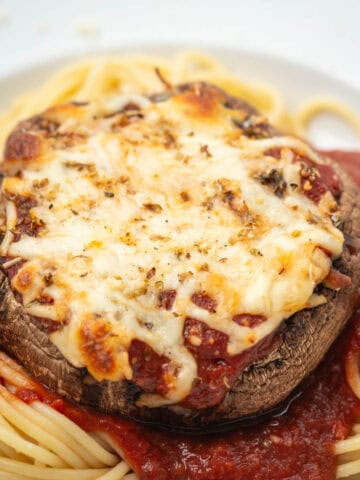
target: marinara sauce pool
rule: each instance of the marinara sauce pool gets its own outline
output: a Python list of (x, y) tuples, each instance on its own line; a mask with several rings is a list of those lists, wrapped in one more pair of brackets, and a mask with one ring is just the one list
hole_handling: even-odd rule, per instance
[[(355, 396), (346, 381), (344, 367), (345, 356), (351, 351), (360, 352), (360, 314), (357, 314), (314, 373), (308, 378), (300, 396), (292, 402), (286, 412), (278, 416), (272, 416), (255, 426), (239, 428), (230, 433), (192, 437), (167, 433), (122, 419), (98, 414), (89, 410), (73, 406), (41, 387), (36, 387), (36, 397), (52, 405), (86, 430), (107, 432), (118, 445), (125, 457), (141, 480), (334, 480), (336, 476), (336, 460), (334, 449), (336, 441), (346, 438), (349, 434), (356, 416), (360, 414), (360, 401)], [(360, 154), (332, 152), (331, 156), (344, 165), (360, 184)], [(25, 401), (34, 401), (34, 395), (29, 395), (29, 391), (18, 390), (18, 395)]]

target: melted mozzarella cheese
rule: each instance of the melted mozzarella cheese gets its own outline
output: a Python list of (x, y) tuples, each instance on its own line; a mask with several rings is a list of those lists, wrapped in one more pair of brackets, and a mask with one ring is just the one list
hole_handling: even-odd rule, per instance
[[(42, 221), (43, 227), (36, 236), (22, 235), (18, 241), (12, 243), (13, 209), (10, 202), (8, 210), (8, 229), (1, 253), (27, 261), (13, 280), (13, 288), (20, 290), (21, 272), (30, 263), (37, 292), (54, 300), (46, 306), (34, 297), (34, 286), (24, 286), (25, 309), (32, 314), (60, 322), (64, 327), (50, 334), (52, 341), (73, 365), (87, 368), (95, 378), (113, 380), (132, 379), (132, 373), (127, 352), (132, 340), (136, 338), (148, 344), (157, 354), (167, 356), (176, 368), (176, 377), (166, 395), (142, 395), (141, 404), (153, 406), (178, 403), (187, 396), (197, 375), (197, 364), (189, 350), (184, 346), (183, 330), (185, 318), (192, 317), (229, 336), (228, 355), (239, 354), (274, 331), (284, 319), (305, 308), (322, 303), (314, 294), (314, 289), (328, 274), (332, 262), (325, 250), (335, 258), (342, 254), (343, 234), (332, 225), (329, 214), (324, 208), (313, 203), (297, 188), (291, 189), (289, 185), (300, 185), (300, 165), (292, 161), (291, 148), (300, 150), (317, 162), (317, 156), (301, 141), (288, 137), (253, 139), (241, 136), (234, 143), (229, 113), (219, 112), (215, 120), (196, 119), (176, 98), (157, 104), (135, 97), (144, 117), (117, 128), (112, 117), (94, 120), (95, 106), (82, 107), (81, 127), (87, 136), (86, 140), (65, 148), (44, 148), (40, 162), (31, 164), (16, 182), (16, 192), (31, 192), (37, 201), (30, 214)], [(288, 187), (282, 198), (275, 195), (271, 188), (259, 182), (259, 174), (272, 169), (280, 170)], [(100, 338), (104, 351), (110, 352), (117, 368), (110, 370), (97, 368), (87, 346)], [(233, 322), (233, 316), (244, 313), (264, 316), (267, 320), (252, 329)], [(215, 312), (204, 309), (192, 302), (192, 295), (203, 292), (216, 303)], [(84, 338), (86, 325), (93, 325), (97, 318), (111, 335)], [(159, 308), (159, 294), (174, 289), (177, 297), (170, 309)], [(291, 149), (277, 160), (264, 154), (267, 149), (279, 146)], [(4, 178), (2, 189), (8, 194), (14, 187), (14, 178)], [(39, 283), (39, 277), (51, 274), (51, 282)], [(123, 107), (130, 99), (121, 98), (115, 103)], [(33, 188), (46, 178), (42, 188)]]

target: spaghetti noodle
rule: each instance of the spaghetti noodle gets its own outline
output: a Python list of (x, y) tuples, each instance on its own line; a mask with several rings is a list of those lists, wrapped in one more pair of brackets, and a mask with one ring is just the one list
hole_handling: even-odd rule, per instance
[(146, 93), (160, 90), (161, 84), (155, 72), (156, 67), (168, 82), (174, 85), (189, 81), (204, 80), (217, 85), (232, 95), (240, 97), (247, 101), (268, 117), (269, 121), (275, 126), (288, 132), (306, 136), (307, 127), (314, 117), (320, 113), (328, 112), (339, 116), (360, 134), (360, 122), (355, 113), (338, 101), (331, 98), (314, 98), (301, 105), (294, 113), (286, 111), (284, 99), (279, 91), (271, 85), (259, 82), (246, 83), (234, 76), (226, 67), (215, 59), (201, 53), (191, 51), (179, 54), (172, 59), (144, 56), (126, 56), (104, 57), (85, 60), (68, 66), (57, 72), (38, 89), (19, 98), (10, 109), (0, 116), (0, 142), (3, 143), (9, 133), (18, 122), (51, 106), (71, 101), (90, 101), (115, 95), (130, 93)]
[[(246, 100), (267, 116), (277, 128), (303, 135), (311, 119), (320, 112), (327, 111), (339, 115), (360, 133), (360, 123), (356, 115), (335, 100), (317, 99), (310, 101), (293, 114), (286, 112), (284, 100), (279, 92), (271, 86), (259, 83), (245, 83), (233, 76), (224, 66), (213, 59), (200, 53), (192, 52), (181, 54), (172, 59), (145, 57), (109, 57), (87, 60), (67, 67), (58, 72), (36, 91), (22, 97), (6, 112), (0, 117), (0, 143), (3, 144), (8, 134), (19, 121), (56, 104), (72, 101), (92, 101), (127, 93), (150, 93), (161, 89), (161, 79), (155, 72), (156, 66), (166, 81), (175, 84), (195, 80), (205, 80), (221, 87), (229, 93)], [(132, 472), (130, 466), (123, 460), (119, 449), (106, 434), (99, 432), (91, 435), (52, 406), (39, 400), (25, 402), (16, 395), (17, 388), (31, 389), (34, 385), (21, 367), (6, 355), (0, 352), (0, 441), (0, 480), (30, 480), (35, 479), (58, 480), (134, 480), (138, 477)], [(336, 447), (339, 463), (337, 470), (337, 478), (345, 478), (360, 472), (360, 424), (354, 424), (350, 438), (336, 442)], [(360, 374), (357, 354), (347, 358), (346, 367), (351, 386), (355, 394), (360, 398)]]

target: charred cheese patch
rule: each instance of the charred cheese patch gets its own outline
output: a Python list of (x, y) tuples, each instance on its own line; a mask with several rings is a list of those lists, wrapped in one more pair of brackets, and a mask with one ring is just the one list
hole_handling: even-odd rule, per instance
[(125, 332), (118, 328), (114, 329), (110, 323), (101, 318), (94, 317), (88, 318), (81, 322), (78, 342), (81, 358), (90, 373), (99, 381), (106, 379), (116, 381), (125, 378), (131, 379), (132, 373), (129, 364), (127, 348), (128, 350), (130, 336)]
[[(282, 321), (300, 310), (322, 304), (325, 298), (314, 295), (314, 288), (328, 277), (333, 260), (342, 254), (343, 234), (331, 223), (338, 205), (330, 191), (316, 191), (310, 198), (302, 184), (300, 155), (316, 166), (321, 160), (308, 146), (297, 139), (285, 136), (270, 136), (270, 127), (248, 107), (239, 102), (228, 103), (224, 94), (214, 87), (196, 84), (186, 88), (180, 88), (156, 102), (147, 97), (128, 95), (91, 104), (56, 107), (21, 124), (17, 142), (10, 138), (4, 159), (2, 193), (6, 214), (1, 255), (11, 258), (21, 258), (22, 266), (12, 280), (12, 288), (22, 296), (27, 313), (61, 324), (50, 333), (53, 342), (73, 365), (86, 368), (98, 380), (133, 380), (146, 387), (139, 401), (140, 405), (157, 406), (181, 402), (189, 395), (197, 375), (197, 363), (192, 350), (196, 347), (198, 356), (204, 342), (195, 330), (184, 340), (186, 318), (227, 339), (225, 355), (238, 355), (273, 332)], [(141, 368), (149, 355), (157, 359), (154, 368), (162, 371), (161, 388), (152, 392)], [(21, 198), (32, 198), (21, 208)]]
[[(221, 101), (224, 97), (218, 89), (204, 85), (205, 84), (198, 83), (192, 88), (188, 88), (175, 97), (175, 101), (178, 105), (178, 107), (186, 116), (191, 116), (193, 120), (201, 121), (205, 120), (207, 123), (212, 122), (216, 123), (218, 121), (220, 110), (222, 106)], [(204, 153), (207, 153), (203, 147)]]
[(6, 160), (10, 161), (25, 160), (30, 160), (38, 157), (40, 153), (40, 139), (36, 136), (29, 133), (18, 131), (16, 131), (12, 134), (11, 134), (6, 144), (4, 156)]

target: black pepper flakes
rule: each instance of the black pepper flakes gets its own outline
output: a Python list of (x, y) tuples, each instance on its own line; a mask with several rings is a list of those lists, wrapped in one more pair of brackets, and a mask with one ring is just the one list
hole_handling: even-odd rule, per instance
[(287, 184), (283, 178), (283, 174), (281, 170), (271, 169), (270, 171), (263, 173), (259, 174), (257, 178), (262, 185), (266, 185), (271, 187), (276, 196), (283, 197), (285, 190), (286, 192)]
[(241, 129), (243, 134), (247, 137), (257, 139), (269, 138), (271, 132), (271, 128), (264, 117), (251, 114), (249, 114), (242, 120), (237, 119), (235, 118), (231, 120), (236, 127)]

